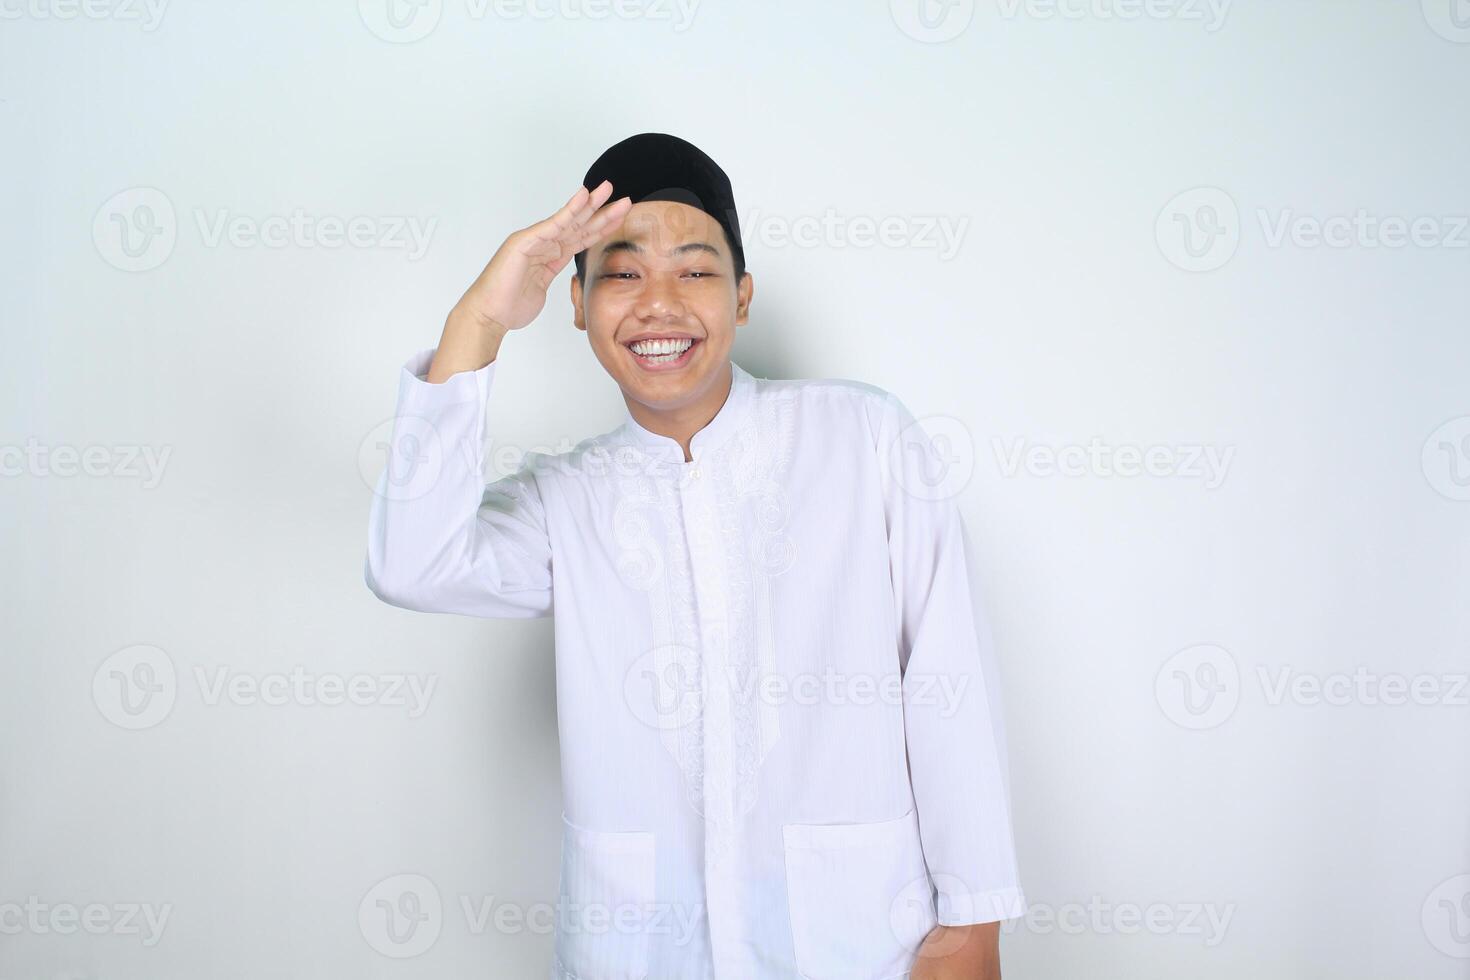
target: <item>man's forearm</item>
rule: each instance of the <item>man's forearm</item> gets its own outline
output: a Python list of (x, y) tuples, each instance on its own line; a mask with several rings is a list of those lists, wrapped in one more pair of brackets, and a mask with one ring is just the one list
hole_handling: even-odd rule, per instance
[(448, 316), (441, 339), (426, 376), (428, 382), (438, 384), (460, 372), (478, 370), (494, 360), (508, 329), (472, 311), (456, 307)]
[(910, 980), (1001, 980), (999, 949), (999, 922), (958, 926), (935, 926), (922, 943)]

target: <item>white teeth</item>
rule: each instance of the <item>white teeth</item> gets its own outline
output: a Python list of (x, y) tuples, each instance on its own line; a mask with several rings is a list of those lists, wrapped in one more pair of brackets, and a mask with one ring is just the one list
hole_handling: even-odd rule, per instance
[(688, 338), (643, 341), (635, 343), (629, 346), (636, 354), (655, 360), (671, 360), (675, 359), (692, 346), (693, 341)]

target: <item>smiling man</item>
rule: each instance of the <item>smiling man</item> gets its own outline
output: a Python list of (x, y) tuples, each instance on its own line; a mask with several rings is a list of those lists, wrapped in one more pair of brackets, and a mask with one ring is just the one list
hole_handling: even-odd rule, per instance
[[(372, 505), (366, 579), (379, 598), (408, 609), (490, 617), (553, 617), (563, 790), (562, 850), (552, 975), (559, 980), (751, 980), (755, 978), (989, 980), (999, 977), (998, 922), (1024, 913), (1004, 784), (1000, 731), (983, 665), (991, 641), (944, 459), (896, 396), (860, 381), (758, 379), (730, 359), (735, 331), (748, 320), (752, 297), (729, 178), (703, 151), (668, 134), (643, 133), (607, 149), (557, 214), (511, 235), (448, 316), (439, 345), (414, 357), (401, 370), (389, 462)], [(620, 426), (558, 455), (530, 453), (519, 471), (485, 484), (482, 474), (488, 400), (504, 339), (540, 315), (551, 283), (574, 257), (573, 320), (622, 394), (627, 411)]]

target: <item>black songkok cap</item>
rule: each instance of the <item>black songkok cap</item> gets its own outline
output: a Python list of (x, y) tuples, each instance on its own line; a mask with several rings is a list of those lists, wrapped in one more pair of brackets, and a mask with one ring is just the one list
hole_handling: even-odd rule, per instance
[(744, 264), (743, 249), (730, 179), (713, 159), (691, 143), (668, 134), (643, 133), (628, 138), (610, 147), (594, 162), (584, 178), (583, 186), (592, 191), (606, 179), (613, 185), (610, 201), (629, 196), (634, 204), (646, 201), (673, 201), (691, 206), (710, 215), (724, 228), (738, 268)]

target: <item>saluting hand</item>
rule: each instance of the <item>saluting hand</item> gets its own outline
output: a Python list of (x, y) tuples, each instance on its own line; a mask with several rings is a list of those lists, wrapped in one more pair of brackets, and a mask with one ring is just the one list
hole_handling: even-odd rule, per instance
[(477, 370), (494, 360), (505, 333), (529, 325), (543, 310), (550, 285), (577, 253), (596, 244), (619, 225), (633, 204), (627, 196), (605, 205), (614, 188), (607, 180), (591, 191), (581, 187), (554, 215), (509, 235), (451, 312), (426, 380), (436, 384), (463, 370)]

